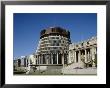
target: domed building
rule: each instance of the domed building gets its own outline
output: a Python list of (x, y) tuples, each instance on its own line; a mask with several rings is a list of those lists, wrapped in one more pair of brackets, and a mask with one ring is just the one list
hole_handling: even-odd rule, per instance
[(36, 52), (36, 64), (42, 65), (40, 64), (51, 65), (60, 65), (67, 64), (68, 62), (69, 45), (71, 43), (70, 36), (70, 32), (60, 27), (50, 27), (50, 28), (42, 30), (40, 33), (40, 39)]

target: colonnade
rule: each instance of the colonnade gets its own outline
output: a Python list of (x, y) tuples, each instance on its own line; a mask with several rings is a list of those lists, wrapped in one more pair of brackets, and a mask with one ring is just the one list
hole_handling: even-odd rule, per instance
[(55, 53), (54, 54), (52, 53), (50, 54), (43, 54), (37, 55), (36, 64), (67, 64), (67, 56), (69, 55), (65, 54)]
[[(81, 63), (79, 62), (89, 63), (89, 62), (94, 60), (97, 56), (97, 47), (90, 47), (92, 48), (88, 48), (82, 49), (84, 48), (80, 49), (76, 49), (78, 50), (72, 49), (69, 51), (69, 60), (68, 58), (69, 61), (67, 62), (72, 63), (72, 62), (77, 63)], [(96, 63), (92, 62), (92, 66), (96, 65), (94, 64)]]

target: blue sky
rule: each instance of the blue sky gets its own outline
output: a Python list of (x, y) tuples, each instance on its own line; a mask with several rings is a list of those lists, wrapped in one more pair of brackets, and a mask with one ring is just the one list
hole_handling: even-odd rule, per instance
[(46, 28), (57, 26), (64, 28), (70, 31), (70, 35), (72, 43), (81, 42), (79, 41), (87, 40), (87, 39), (97, 35), (97, 14), (95, 13), (14, 13), (13, 18), (14, 16), (14, 41), (13, 39), (14, 45), (14, 49), (13, 54), (14, 52), (14, 57), (18, 57), (32, 54), (33, 53), (34, 53), (37, 48), (40, 37), (40, 31)]

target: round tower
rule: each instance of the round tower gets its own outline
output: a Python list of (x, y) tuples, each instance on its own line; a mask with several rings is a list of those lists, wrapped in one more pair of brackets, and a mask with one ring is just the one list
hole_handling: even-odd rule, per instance
[(53, 65), (55, 64), (58, 65), (67, 64), (68, 62), (67, 63), (69, 48), (69, 44), (71, 43), (70, 38), (70, 32), (60, 27), (50, 27), (50, 28), (42, 30), (40, 33), (40, 39), (39, 43), (38, 48), (36, 51), (37, 55), (36, 57), (37, 59), (36, 63), (39, 64), (44, 64), (51, 65), (49, 64)]

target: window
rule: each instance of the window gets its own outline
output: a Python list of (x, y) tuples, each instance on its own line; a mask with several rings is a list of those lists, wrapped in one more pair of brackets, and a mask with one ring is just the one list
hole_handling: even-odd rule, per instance
[(57, 49), (57, 47), (53, 47), (53, 49)]
[(61, 42), (64, 43), (64, 41)]
[(61, 43), (61, 40), (57, 41), (60, 43)]
[(56, 37), (56, 39), (59, 39), (59, 37)]
[(53, 41), (49, 40), (49, 44), (50, 43)]
[(55, 39), (53, 43), (56, 43)]
[(52, 46), (55, 46), (55, 43), (53, 43)]
[(55, 37), (51, 37), (51, 39), (55, 39)]
[(56, 43), (56, 46), (59, 46), (59, 43)]

